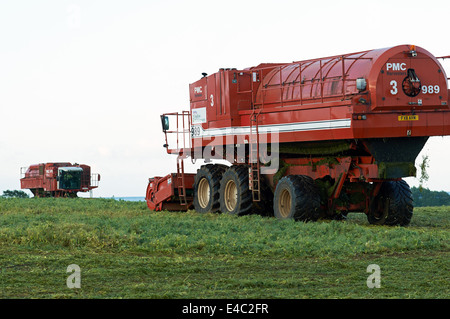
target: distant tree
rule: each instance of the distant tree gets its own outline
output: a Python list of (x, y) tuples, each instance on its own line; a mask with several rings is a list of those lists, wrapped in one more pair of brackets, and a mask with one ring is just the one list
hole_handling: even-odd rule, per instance
[(18, 190), (4, 190), (3, 193), (2, 197), (9, 198), (29, 198), (28, 193), (27, 195), (24, 191)]
[(431, 206), (450, 206), (450, 194), (444, 191), (432, 191), (426, 188), (420, 188), (412, 187), (411, 189), (414, 201), (414, 206), (418, 207)]

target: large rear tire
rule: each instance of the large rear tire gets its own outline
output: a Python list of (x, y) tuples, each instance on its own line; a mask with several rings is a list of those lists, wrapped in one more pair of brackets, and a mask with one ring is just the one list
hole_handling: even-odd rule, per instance
[(290, 175), (282, 178), (278, 183), (275, 189), (273, 207), (275, 217), (281, 220), (288, 219), (293, 219), (299, 221), (315, 221), (319, 218), (320, 210), (320, 195), (313, 181), (310, 177), (301, 175)]
[(408, 226), (413, 215), (413, 202), (412, 193), (408, 184), (403, 179), (398, 181), (388, 181), (383, 183), (379, 193), (373, 202), (369, 210), (367, 217), (370, 224), (394, 226), (398, 225), (401, 226)]
[(220, 209), (219, 196), (220, 181), (223, 173), (227, 167), (225, 165), (215, 164), (207, 164), (198, 169), (195, 177), (194, 188), (194, 197), (193, 202), (195, 210), (200, 213), (216, 212)]

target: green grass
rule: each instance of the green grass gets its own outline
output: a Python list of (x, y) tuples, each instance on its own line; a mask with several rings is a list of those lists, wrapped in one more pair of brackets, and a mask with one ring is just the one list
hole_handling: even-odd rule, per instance
[[(239, 217), (215, 214), (152, 212), (141, 202), (130, 202), (100, 199), (0, 199), (0, 298), (271, 298), (450, 298), (449, 271), (450, 207), (436, 207), (416, 208), (410, 227), (369, 226), (364, 214), (351, 214), (347, 221), (323, 221), (304, 223), (252, 216)], [(81, 289), (70, 289), (66, 286), (67, 268), (72, 263), (81, 267)], [(366, 282), (369, 275), (366, 270), (369, 264), (378, 264), (381, 269), (381, 289), (368, 289)]]

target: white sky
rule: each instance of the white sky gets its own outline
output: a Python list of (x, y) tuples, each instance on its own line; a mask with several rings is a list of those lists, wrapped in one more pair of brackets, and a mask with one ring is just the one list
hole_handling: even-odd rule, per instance
[[(202, 72), (213, 73), (224, 67), (246, 68), (264, 62), (287, 62), (405, 44), (417, 44), (437, 56), (450, 55), (449, 24), (450, 1), (423, 1), (296, 1), (282, 0), (174, 1), (50, 0), (0, 0), (0, 193), (7, 189), (20, 189), (20, 168), (35, 163), (65, 161), (91, 165), (93, 172), (101, 173), (100, 187), (94, 191), (94, 196), (145, 196), (148, 178), (176, 171), (175, 157), (165, 153), (159, 115), (164, 112), (189, 110), (188, 84), (200, 79)], [(449, 181), (450, 138), (436, 137), (429, 140), (417, 161), (426, 153), (429, 157), (429, 180), (424, 186), (434, 190), (450, 190)], [(418, 186), (418, 178), (407, 178), (411, 186)], [(450, 77), (450, 63), (443, 66)]]

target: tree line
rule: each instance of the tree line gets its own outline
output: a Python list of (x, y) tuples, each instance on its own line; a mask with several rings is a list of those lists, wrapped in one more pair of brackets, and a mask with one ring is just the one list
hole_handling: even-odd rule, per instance
[[(450, 194), (444, 191), (432, 191), (426, 188), (411, 187), (411, 189), (415, 207), (434, 206), (450, 206)], [(5, 190), (1, 197), (6, 198), (29, 198), (28, 194), (23, 191), (19, 190)]]
[(5, 190), (4, 192), (3, 190), (3, 195), (0, 197), (9, 198), (29, 198), (28, 194), (23, 191), (19, 190)]
[(426, 188), (411, 187), (411, 189), (414, 201), (414, 207), (435, 206), (450, 206), (450, 193), (443, 191), (432, 191)]

